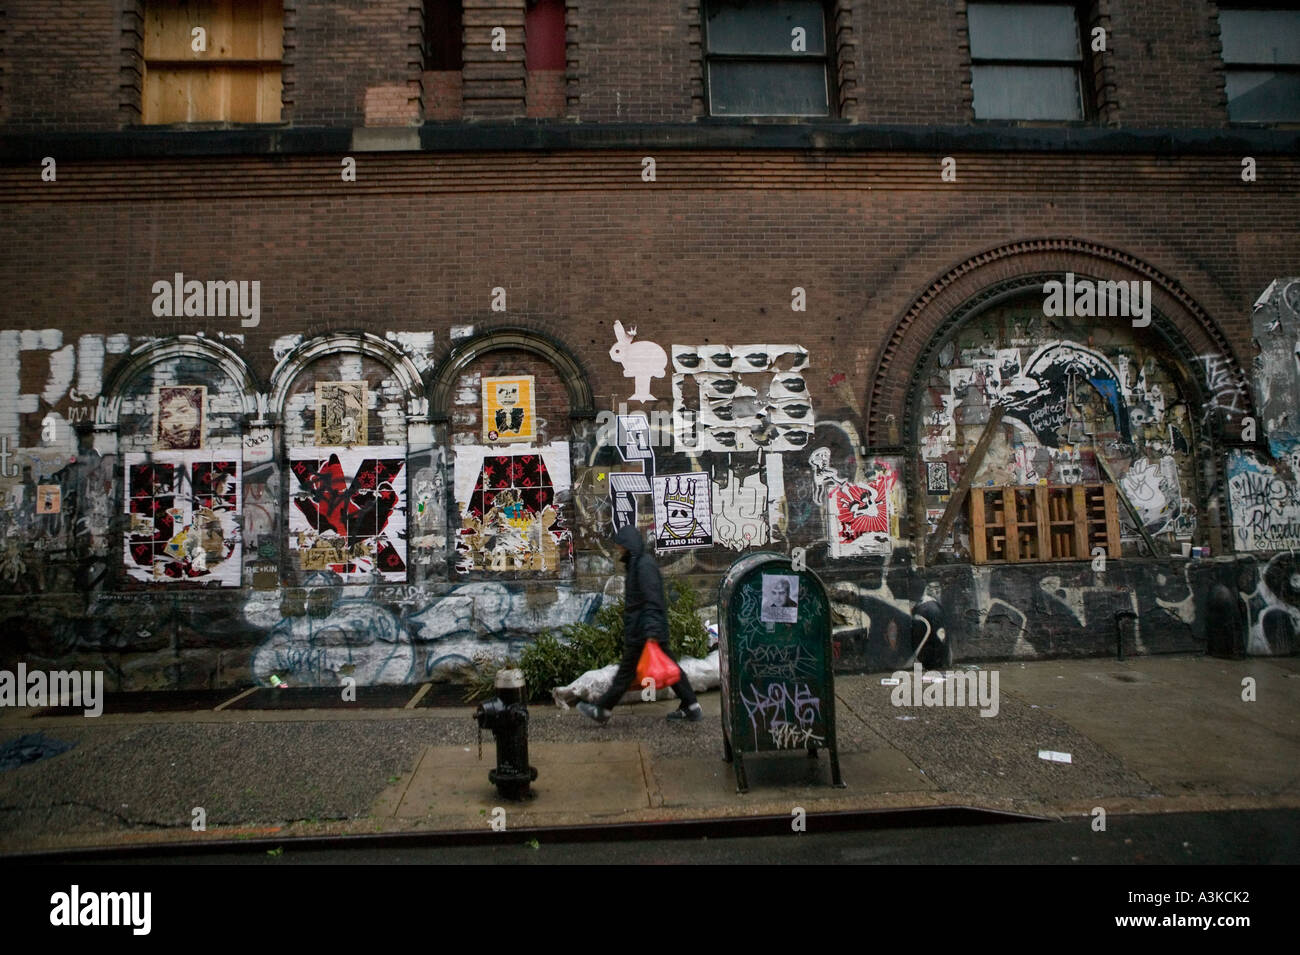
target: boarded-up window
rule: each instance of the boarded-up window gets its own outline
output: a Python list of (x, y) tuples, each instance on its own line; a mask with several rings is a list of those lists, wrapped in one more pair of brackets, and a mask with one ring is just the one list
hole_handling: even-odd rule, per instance
[(147, 0), (145, 16), (143, 122), (150, 124), (197, 122), (219, 122), (272, 123), (281, 121), (281, 69), (283, 17), (281, 0)]

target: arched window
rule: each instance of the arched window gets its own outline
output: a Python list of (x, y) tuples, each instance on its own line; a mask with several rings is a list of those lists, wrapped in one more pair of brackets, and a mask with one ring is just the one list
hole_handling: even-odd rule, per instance
[(452, 494), (450, 545), (455, 572), (462, 577), (574, 575), (574, 534), (572, 524), (572, 419), (591, 417), (591, 397), (585, 374), (566, 350), (545, 336), (522, 329), (497, 329), (460, 344), (437, 368), (431, 390), (435, 415), (446, 422)]
[(298, 584), (309, 575), (323, 575), (340, 583), (384, 581), (398, 584), (408, 580), (408, 488), (409, 416), (419, 388), (418, 374), (405, 356), (381, 339), (364, 334), (327, 336), (304, 343), (283, 358), (272, 376), (271, 407), (279, 419), (287, 502), (285, 559), (281, 560), (282, 578)]
[(128, 578), (148, 584), (241, 586), (243, 561), (242, 516), (243, 435), (256, 403), (257, 388), (241, 359), (219, 344), (194, 336), (181, 336), (138, 348), (115, 373), (106, 390), (116, 414), (117, 449), (121, 457), (124, 482), (124, 564)]
[(1196, 461), (1201, 421), (1189, 398), (1188, 369), (1181, 368), (1157, 338), (1122, 318), (1046, 316), (1043, 291), (1031, 291), (986, 309), (962, 325), (932, 355), (920, 381), (915, 425), (928, 530), (934, 532), (964, 478), (971, 488), (940, 551), (979, 563), (1090, 559), (1100, 549), (1107, 557), (1121, 556), (1121, 542), (1160, 538), (1171, 552), (1192, 541), (1202, 518)]

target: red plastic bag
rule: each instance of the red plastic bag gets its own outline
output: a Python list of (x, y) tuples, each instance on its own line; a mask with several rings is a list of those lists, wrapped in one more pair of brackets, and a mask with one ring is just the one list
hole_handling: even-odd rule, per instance
[(647, 640), (637, 666), (636, 675), (637, 686), (645, 687), (644, 679), (651, 677), (654, 681), (655, 689), (660, 690), (679, 682), (681, 675), (679, 667), (663, 651), (656, 640)]

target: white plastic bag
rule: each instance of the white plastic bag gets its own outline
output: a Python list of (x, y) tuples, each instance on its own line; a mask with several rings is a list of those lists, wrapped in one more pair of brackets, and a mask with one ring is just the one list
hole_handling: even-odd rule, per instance
[[(611, 664), (605, 667), (587, 672), (568, 685), (553, 688), (553, 699), (558, 707), (566, 709), (580, 701), (595, 702), (609, 690), (618, 668), (618, 664)], [(717, 688), (720, 683), (718, 651), (714, 650), (703, 660), (685, 656), (678, 662), (696, 693)], [(629, 687), (620, 702), (624, 704), (642, 702), (641, 687)], [(677, 698), (670, 687), (656, 692), (656, 700), (664, 700)]]

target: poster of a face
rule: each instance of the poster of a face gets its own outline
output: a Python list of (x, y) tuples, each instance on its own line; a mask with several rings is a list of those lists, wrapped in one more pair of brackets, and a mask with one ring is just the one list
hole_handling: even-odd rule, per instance
[(483, 440), (494, 443), (529, 442), (535, 440), (535, 402), (534, 379), (531, 375), (515, 377), (486, 377), (482, 379), (482, 410)]
[(36, 496), (36, 514), (60, 514), (61, 502), (61, 488), (57, 485), (38, 485)]
[(317, 447), (366, 445), (367, 439), (368, 385), (363, 381), (349, 382), (316, 382), (316, 407), (315, 430)]
[(204, 446), (206, 403), (206, 386), (165, 386), (158, 389), (155, 450), (201, 450)]
[(760, 621), (766, 623), (796, 623), (798, 612), (799, 578), (797, 575), (786, 575), (764, 574), (762, 578), (762, 593), (760, 615)]
[(711, 486), (708, 474), (704, 472), (655, 476), (653, 480), (653, 493), (656, 528), (656, 551), (710, 546), (714, 543)]

